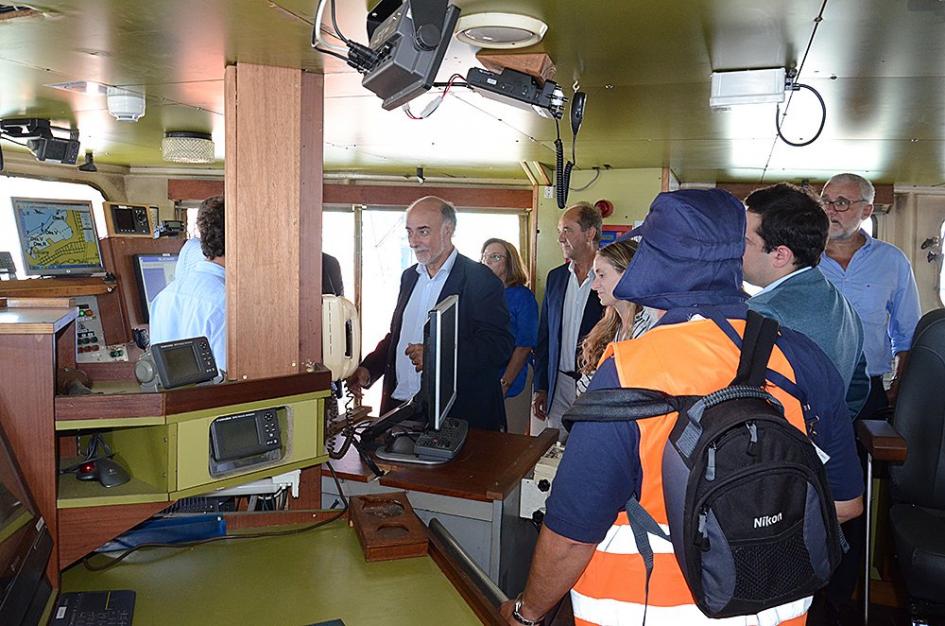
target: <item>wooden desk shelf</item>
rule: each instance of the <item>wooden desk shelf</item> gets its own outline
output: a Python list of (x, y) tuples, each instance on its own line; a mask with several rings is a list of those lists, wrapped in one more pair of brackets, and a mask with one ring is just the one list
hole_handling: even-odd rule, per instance
[(88, 481), (80, 481), (72, 474), (59, 476), (57, 505), (59, 509), (137, 504), (156, 502), (169, 502), (170, 498), (166, 489), (162, 489), (134, 477), (127, 483), (109, 488), (104, 487), (94, 480)]
[(102, 295), (112, 293), (118, 286), (114, 280), (107, 281), (104, 277), (57, 277), (55, 278), (44, 278), (0, 281), (0, 297), (38, 298), (59, 297), (68, 297)]

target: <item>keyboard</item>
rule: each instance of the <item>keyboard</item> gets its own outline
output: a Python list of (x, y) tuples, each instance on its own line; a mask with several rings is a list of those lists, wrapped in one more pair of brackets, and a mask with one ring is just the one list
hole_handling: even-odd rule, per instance
[(53, 626), (131, 626), (132, 622), (135, 599), (135, 592), (126, 590), (116, 591), (74, 592), (60, 594), (53, 618), (49, 623)]
[(415, 454), (422, 458), (429, 458), (446, 461), (453, 459), (463, 446), (468, 433), (468, 421), (454, 418), (446, 418), (439, 431), (429, 430), (424, 432), (416, 439), (414, 448)]

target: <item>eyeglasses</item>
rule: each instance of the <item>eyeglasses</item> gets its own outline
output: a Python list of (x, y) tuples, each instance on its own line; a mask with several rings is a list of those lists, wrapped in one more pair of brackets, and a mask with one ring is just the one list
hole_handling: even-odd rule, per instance
[(506, 258), (506, 256), (498, 254), (491, 254), (489, 255), (483, 255), (481, 258), (481, 262), (486, 263), (490, 261), (493, 262), (498, 262)]
[(843, 197), (840, 197), (834, 200), (822, 197), (821, 201), (825, 209), (829, 208), (840, 213), (848, 211), (852, 205), (866, 201), (865, 199), (853, 200), (849, 200)]

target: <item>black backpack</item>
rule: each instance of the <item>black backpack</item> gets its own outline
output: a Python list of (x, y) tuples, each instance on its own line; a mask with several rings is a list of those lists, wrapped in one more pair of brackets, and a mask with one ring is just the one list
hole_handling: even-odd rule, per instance
[(613, 389), (590, 391), (579, 397), (564, 418), (566, 427), (576, 421), (614, 421), (635, 420), (678, 412), (676, 424), (665, 446), (663, 460), (663, 491), (670, 531), (668, 537), (634, 497), (625, 505), (628, 518), (647, 571), (646, 592), (654, 561), (648, 532), (670, 541), (689, 588), (700, 610), (711, 618), (748, 615), (809, 596), (826, 584), (840, 560), (843, 541), (822, 461), (807, 435), (788, 422), (779, 401), (763, 389), (769, 358), (779, 330), (778, 322), (749, 311), (737, 374), (730, 385), (705, 396), (674, 396), (647, 389)]

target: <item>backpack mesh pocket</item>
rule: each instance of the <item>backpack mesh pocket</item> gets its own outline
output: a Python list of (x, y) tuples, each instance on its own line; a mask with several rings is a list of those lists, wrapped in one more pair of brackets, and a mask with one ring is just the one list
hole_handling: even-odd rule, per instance
[(779, 537), (762, 542), (755, 542), (732, 545), (732, 554), (735, 566), (736, 580), (733, 599), (752, 601), (768, 599), (792, 593), (811, 584), (815, 577), (811, 564), (811, 559), (804, 540), (803, 522), (799, 522)]

